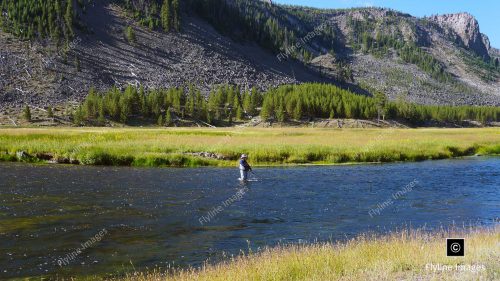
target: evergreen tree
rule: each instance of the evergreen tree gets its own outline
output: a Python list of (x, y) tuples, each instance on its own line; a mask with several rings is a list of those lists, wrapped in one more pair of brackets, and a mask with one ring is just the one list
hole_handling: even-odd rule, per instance
[(250, 93), (244, 93), (243, 98), (243, 107), (246, 113), (250, 115), (253, 115), (253, 109), (254, 107), (252, 99)]
[(380, 120), (380, 116), (382, 116), (385, 121), (387, 98), (385, 94), (381, 92), (377, 92), (374, 96), (377, 108), (377, 118), (379, 122)]
[(286, 121), (286, 115), (284, 107), (282, 102), (281, 101), (278, 105), (276, 112), (277, 121), (282, 122)]
[(70, 38), (74, 35), (73, 28), (74, 9), (73, 8), (73, 0), (67, 0), (66, 10), (64, 18), (65, 18), (66, 25), (68, 37)]
[(234, 94), (233, 107), (236, 112), (235, 116), (236, 120), (243, 120), (243, 111), (240, 105), (240, 103), (237, 93), (235, 96)]
[(209, 124), (213, 124), (214, 120), (214, 114), (212, 110), (211, 109), (207, 109), (206, 114), (206, 122)]
[(260, 103), (261, 105), (261, 95), (257, 89), (256, 87), (253, 87), (251, 91), (251, 101), (249, 106), (248, 113), (253, 116), (257, 114), (257, 108)]
[(133, 30), (132, 26), (127, 26), (125, 30), (125, 34), (127, 41), (131, 44), (135, 43), (136, 42), (136, 38), (134, 28)]
[(180, 13), (179, 0), (172, 0), (172, 6), (173, 14), (172, 19), (173, 17), (173, 26), (176, 31), (180, 31)]
[(233, 114), (234, 114), (232, 110), (231, 109), (228, 115), (228, 121), (229, 125), (232, 125), (233, 121)]
[(141, 85), (139, 91), (139, 92), (140, 112), (143, 117), (149, 117), (149, 109), (147, 99), (143, 85)]
[(167, 109), (166, 114), (166, 125), (169, 126), (172, 124), (172, 117), (170, 109)]
[(298, 121), (302, 119), (303, 110), (302, 106), (303, 107), (301, 99), (298, 99), (298, 100), (295, 107), (293, 114), (293, 118)]
[(53, 108), (49, 106), (47, 109), (47, 117), (50, 118), (54, 118), (54, 114), (52, 109)]
[(196, 101), (196, 91), (194, 85), (190, 85), (189, 88), (188, 100), (187, 104), (187, 108), (188, 114), (192, 117), (194, 117), (195, 113)]
[(158, 126), (164, 126), (165, 124), (163, 117), (163, 116), (164, 115), (160, 114), (157, 121)]
[(31, 122), (32, 118), (31, 111), (29, 106), (25, 106), (24, 110), (23, 111), (23, 117), (26, 121)]
[(119, 119), (121, 123), (125, 123), (127, 122), (131, 112), (131, 104), (130, 99), (126, 96), (121, 96), (119, 100), (120, 115), (120, 119)]
[(99, 126), (104, 126), (106, 122), (105, 113), (105, 108), (104, 101), (102, 98), (99, 102), (99, 109), (97, 122)]
[(272, 98), (268, 94), (264, 99), (261, 111), (261, 118), (264, 120), (266, 120), (272, 117), (273, 110), (274, 110), (272, 102)]
[(164, 0), (163, 3), (161, 10), (161, 23), (163, 30), (168, 32), (169, 31), (171, 30), (171, 17), (170, 0)]
[(78, 126), (84, 125), (83, 124), (84, 118), (84, 114), (82, 106), (80, 106), (74, 111), (73, 116), (73, 123)]

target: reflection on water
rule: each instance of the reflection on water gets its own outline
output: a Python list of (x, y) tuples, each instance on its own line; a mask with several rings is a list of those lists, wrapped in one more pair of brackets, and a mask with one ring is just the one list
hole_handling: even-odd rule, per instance
[[(137, 269), (164, 267), (170, 264), (182, 266), (199, 264), (208, 259), (215, 261), (225, 254), (237, 254), (242, 249), (305, 241), (340, 239), (368, 231), (387, 231), (406, 226), (431, 228), (444, 226), (468, 224), (494, 224), (498, 219), (500, 200), (500, 158), (469, 158), (461, 160), (354, 166), (331, 166), (257, 169), (258, 181), (242, 184), (237, 179), (239, 172), (235, 169), (203, 168), (197, 169), (160, 169), (60, 166), (38, 166), (4, 163), (0, 165), (0, 278), (46, 275), (55, 276), (97, 274), (101, 275), (133, 270), (131, 263)], [(414, 180), (419, 181), (416, 186), (381, 209), (380, 215), (370, 216), (368, 211), (378, 207)], [(70, 254), (104, 229), (105, 233), (100, 241), (95, 241), (76, 255)], [(61, 267), (57, 261), (66, 258)], [(210, 219), (199, 223), (202, 216)]]

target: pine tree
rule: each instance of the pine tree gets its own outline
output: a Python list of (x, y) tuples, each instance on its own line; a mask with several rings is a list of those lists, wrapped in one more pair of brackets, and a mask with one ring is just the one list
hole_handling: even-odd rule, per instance
[(384, 120), (385, 120), (386, 106), (387, 102), (387, 98), (384, 93), (380, 92), (377, 92), (374, 97), (375, 99), (377, 110), (378, 117), (377, 117), (379, 122), (380, 120), (380, 116), (382, 115)]
[(302, 101), (299, 99), (296, 104), (293, 115), (294, 119), (299, 121), (300, 120), (302, 119), (302, 115), (303, 109)]
[(236, 120), (243, 120), (244, 118), (244, 116), (243, 111), (241, 107), (237, 107), (236, 112)]
[(26, 106), (24, 109), (23, 113), (23, 117), (26, 121), (31, 122), (32, 118), (31, 111), (29, 106)]
[(192, 117), (194, 117), (195, 113), (196, 99), (196, 92), (193, 84), (189, 86), (189, 91), (187, 104), (188, 114)]
[(180, 31), (180, 13), (179, 0), (172, 0), (173, 19), (173, 26), (176, 31)]
[(251, 100), (248, 111), (249, 111), (249, 114), (252, 115), (252, 116), (257, 114), (257, 108), (258, 106), (261, 102), (261, 96), (258, 91), (256, 87), (253, 87), (251, 93)]
[(246, 112), (250, 115), (253, 115), (253, 111), (252, 113), (251, 109), (253, 107), (252, 103), (251, 94), (247, 92), (243, 94), (243, 107)]
[(81, 126), (83, 124), (84, 118), (84, 114), (82, 106), (80, 106), (74, 111), (73, 116), (73, 123), (78, 126)]
[(264, 120), (266, 120), (272, 117), (273, 110), (272, 97), (268, 95), (264, 99), (261, 111), (261, 118)]
[(158, 126), (164, 126), (165, 124), (163, 117), (163, 116), (164, 115), (160, 114), (157, 121)]
[(165, 122), (167, 126), (170, 126), (172, 123), (172, 117), (170, 109), (167, 109), (166, 114), (166, 119), (165, 121), (167, 122)]
[(233, 122), (233, 111), (231, 110), (228, 115), (228, 122), (230, 126)]
[(195, 100), (196, 106), (195, 119), (204, 118), (205, 114), (204, 113), (204, 106), (206, 103), (204, 98), (201, 94), (200, 90), (197, 89), (196, 91), (196, 95)]
[(99, 110), (97, 122), (99, 126), (104, 126), (106, 121), (105, 114), (105, 108), (104, 101), (102, 98), (99, 103), (99, 107), (98, 112)]
[(119, 99), (120, 115), (120, 122), (125, 124), (127, 122), (131, 112), (131, 104), (130, 100), (127, 96), (123, 96)]
[(284, 107), (282, 102), (280, 103), (279, 104), (276, 113), (277, 120), (280, 122), (284, 122), (286, 119), (286, 115)]
[(211, 109), (207, 109), (206, 114), (207, 112), (206, 117), (206, 122), (210, 124), (214, 124), (214, 113)]
[(169, 31), (171, 30), (171, 17), (170, 4), (170, 0), (164, 0), (161, 10), (161, 23), (163, 30), (168, 32)]
[(65, 18), (66, 26), (66, 27), (68, 31), (68, 37), (72, 37), (74, 35), (73, 28), (73, 21), (74, 15), (73, 4), (73, 0), (68, 0), (67, 3), (66, 10), (64, 18)]
[(233, 107), (236, 111), (236, 112), (235, 116), (236, 120), (243, 120), (243, 112), (240, 105), (239, 99), (237, 94), (234, 95)]
[(141, 85), (140, 87), (139, 94), (140, 112), (143, 117), (149, 117), (149, 109), (148, 104), (147, 97), (145, 93), (144, 87)]
[(136, 38), (134, 30), (132, 27), (133, 26), (127, 26), (125, 30), (125, 34), (126, 38), (130, 44), (132, 44), (136, 42)]
[(53, 112), (52, 107), (49, 106), (47, 109), (47, 116), (48, 118), (52, 118), (54, 117), (54, 113)]

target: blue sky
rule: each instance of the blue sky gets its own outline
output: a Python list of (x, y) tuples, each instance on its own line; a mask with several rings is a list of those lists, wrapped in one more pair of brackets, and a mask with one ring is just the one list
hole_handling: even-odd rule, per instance
[(298, 5), (323, 8), (343, 8), (372, 6), (392, 8), (412, 15), (420, 17), (437, 14), (464, 12), (468, 12), (476, 17), (480, 25), (481, 32), (489, 36), (492, 47), (500, 48), (500, 0), (407, 0), (273, 0), (273, 2), (285, 4)]

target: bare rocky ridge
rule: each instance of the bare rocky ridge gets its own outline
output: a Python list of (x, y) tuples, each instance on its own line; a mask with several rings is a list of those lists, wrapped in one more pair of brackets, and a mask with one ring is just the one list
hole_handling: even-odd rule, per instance
[[(371, 8), (369, 9), (334, 11), (325, 11), (319, 18), (324, 21), (328, 21), (330, 25), (337, 26), (342, 38), (348, 38), (352, 32), (347, 23), (348, 18), (364, 21), (380, 22), (384, 19), (395, 18), (393, 25), (377, 25), (377, 29), (390, 34), (402, 34), (406, 41), (415, 42), (444, 65), (447, 71), (453, 75), (459, 83), (442, 83), (437, 81), (413, 64), (405, 63), (394, 53), (383, 58), (361, 53), (353, 54), (348, 50), (337, 55), (346, 57), (352, 68), (355, 81), (385, 93), (392, 99), (403, 98), (410, 101), (422, 104), (480, 105), (500, 105), (500, 79), (498, 75), (491, 80), (486, 81), (483, 77), (487, 71), (473, 67), (466, 61), (465, 56), (498, 57), (498, 50), (482, 42), (489, 42), (487, 36), (480, 33), (477, 20), (469, 14), (465, 13), (453, 15), (436, 16), (424, 19), (420, 19), (386, 9)], [(338, 72), (337, 66), (326, 54), (312, 60), (312, 64), (334, 75)]]
[(465, 47), (472, 50), (481, 57), (489, 58), (488, 48), (485, 44), (486, 41), (489, 46), (489, 39), (484, 35), (480, 33), (479, 25), (477, 21), (471, 14), (467, 13), (460, 13), (456, 14), (450, 14), (434, 16), (430, 17), (430, 20), (435, 21), (439, 25), (444, 28), (445, 31), (448, 32), (448, 28), (452, 30), (458, 37)]
[[(263, 90), (283, 84), (298, 83), (310, 81), (336, 83), (338, 74), (338, 59), (346, 60), (352, 70), (354, 80), (349, 82), (385, 92), (392, 99), (403, 97), (410, 101), (423, 104), (488, 105), (500, 106), (500, 76), (485, 81), (483, 70), (473, 68), (463, 57), (473, 54), (483, 57), (500, 57), (500, 51), (490, 46), (488, 37), (481, 33), (477, 21), (468, 13), (438, 16), (422, 19), (385, 9), (327, 10), (315, 14), (318, 25), (327, 22), (337, 30), (339, 39), (345, 46), (336, 50), (335, 57), (319, 52), (308, 66), (293, 60), (280, 62), (275, 55), (251, 42), (236, 42), (216, 31), (211, 25), (192, 14), (183, 14), (182, 33), (168, 33), (153, 31), (138, 25), (131, 19), (127, 17), (122, 9), (105, 1), (94, 1), (83, 20), (91, 32), (79, 32), (72, 43), (67, 58), (53, 46), (46, 42), (26, 43), (0, 31), (0, 109), (11, 107), (20, 107), (27, 104), (43, 107), (52, 104), (77, 103), (83, 99), (92, 85), (102, 91), (113, 86), (122, 87), (128, 84), (141, 84), (148, 88), (183, 86), (189, 83), (195, 84), (205, 92), (216, 84), (238, 84), (242, 89), (255, 86)], [(405, 41), (415, 42), (442, 63), (461, 85), (438, 82), (415, 65), (405, 63), (394, 53), (382, 58), (367, 54), (353, 53), (348, 43), (351, 31), (347, 24), (348, 16), (362, 21), (368, 19), (376, 22), (388, 18), (395, 18), (394, 24), (379, 27), (392, 34), (401, 33)], [(130, 25), (136, 33), (136, 43), (129, 43), (124, 36), (124, 29)], [(297, 26), (301, 24), (295, 17), (289, 17)], [(326, 52), (322, 46), (314, 46)]]

